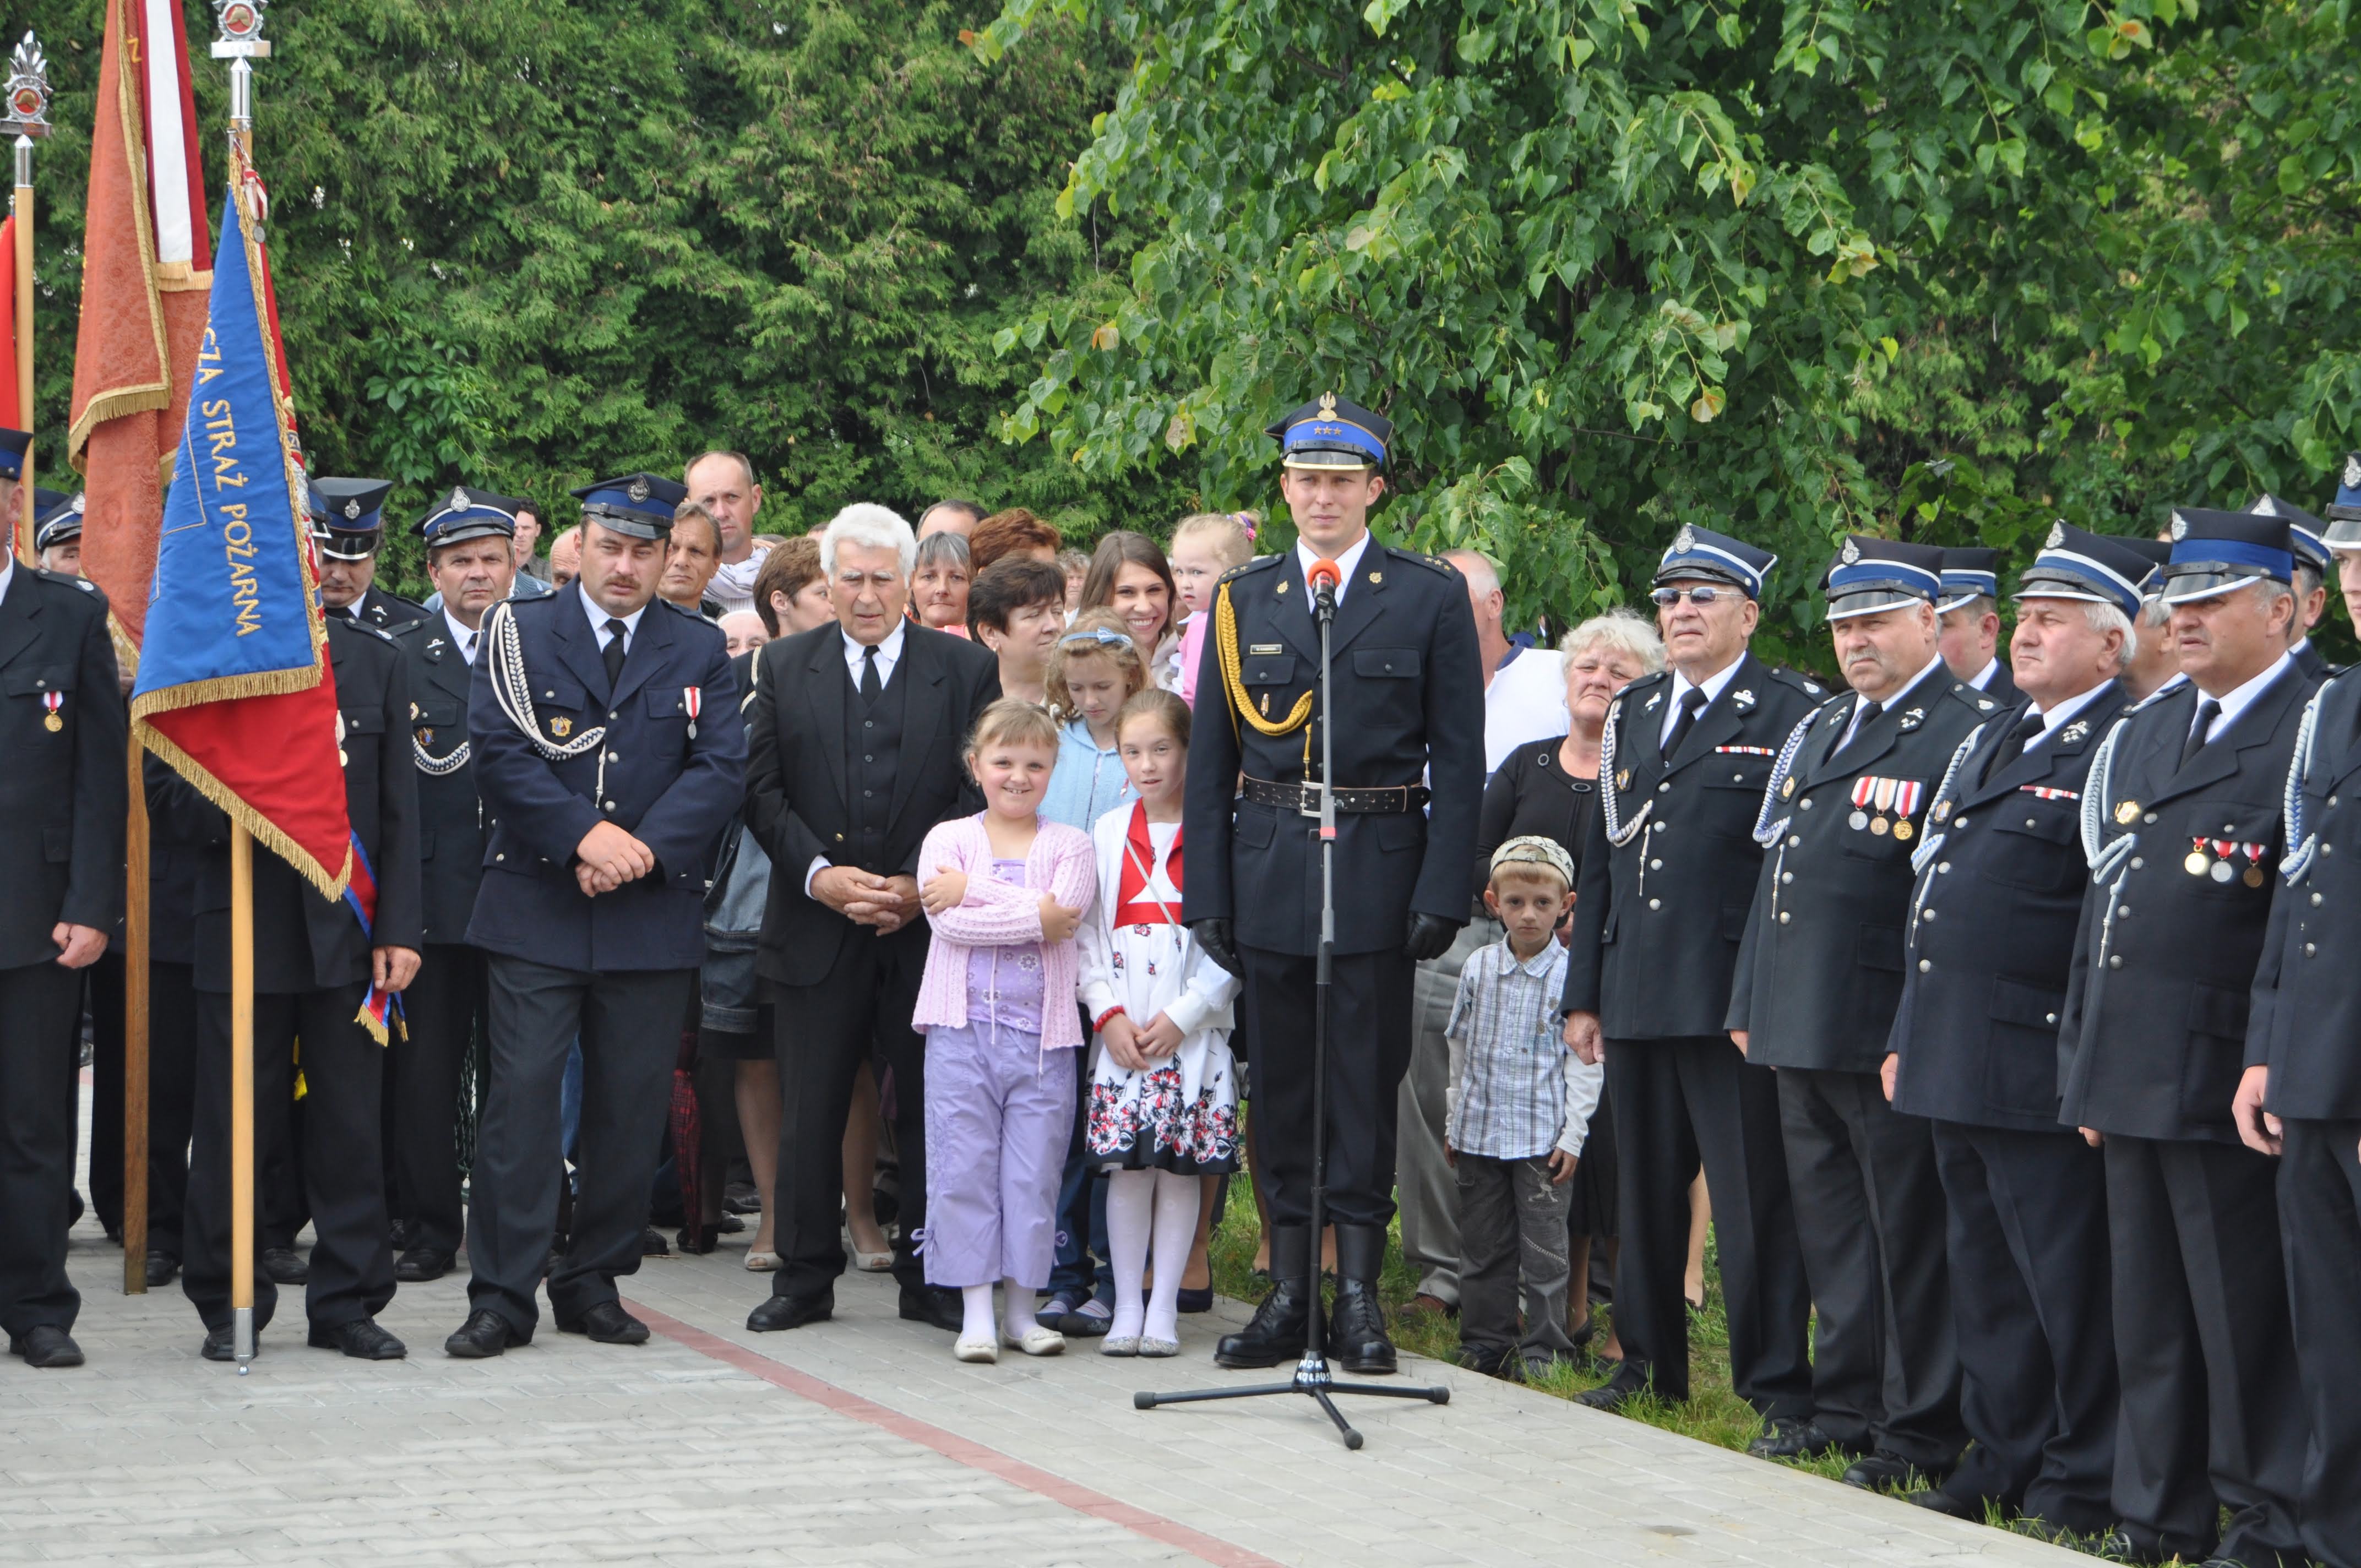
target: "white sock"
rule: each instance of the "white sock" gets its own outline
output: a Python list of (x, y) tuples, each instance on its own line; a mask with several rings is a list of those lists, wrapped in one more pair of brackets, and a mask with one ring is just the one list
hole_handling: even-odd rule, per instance
[(1143, 1281), (1148, 1256), (1158, 1173), (1151, 1170), (1117, 1169), (1111, 1172), (1105, 1206), (1110, 1257), (1115, 1293), (1115, 1306), (1109, 1332), (1109, 1338), (1137, 1338), (1144, 1329)]
[(1163, 1170), (1154, 1172), (1153, 1251), (1155, 1262), (1155, 1284), (1145, 1316), (1144, 1336), (1177, 1343), (1178, 1298), (1195, 1236), (1202, 1187), (1199, 1177)]
[[(1009, 1338), (1020, 1339), (1039, 1326), (1036, 1313), (1036, 1299), (1034, 1291), (1023, 1286), (1020, 1281), (1011, 1277), (1004, 1280), (1003, 1330)], [(984, 1291), (988, 1301), (989, 1287)]]
[(993, 1288), (989, 1283), (961, 1288), (963, 1320), (961, 1340), (991, 1342), (994, 1331)]

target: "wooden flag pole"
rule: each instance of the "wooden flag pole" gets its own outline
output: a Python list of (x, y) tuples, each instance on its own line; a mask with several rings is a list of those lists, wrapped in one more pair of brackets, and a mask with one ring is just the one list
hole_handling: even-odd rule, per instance
[[(33, 153), (36, 140), (49, 135), (47, 63), (34, 34), (29, 29), (12, 55), (6, 92), (6, 124), (14, 128), (14, 203), (16, 255), (15, 351), (19, 417), (27, 432), (34, 429), (33, 279), (35, 204), (33, 186)], [(35, 548), (35, 453), (29, 444), (21, 460), (19, 516), (10, 521), (16, 542), (16, 554), (30, 563), (38, 559)]]
[(234, 1319), (234, 1347), (239, 1376), (247, 1375), (254, 1356), (255, 1192), (253, 839), (247, 828), (233, 820), (230, 845), (231, 1047), (230, 1052), (230, 1202), (232, 1212), (230, 1290)]
[(140, 1294), (147, 1290), (149, 1071), (149, 826), (144, 786), (144, 749), (135, 729), (127, 747), (129, 805), (126, 841), (124, 1197), (125, 1294)]

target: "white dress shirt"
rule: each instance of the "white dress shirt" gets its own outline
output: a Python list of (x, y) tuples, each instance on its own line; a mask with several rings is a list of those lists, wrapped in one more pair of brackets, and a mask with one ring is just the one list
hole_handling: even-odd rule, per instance
[[(468, 628), (453, 617), (446, 606), (442, 612), (452, 639), (467, 663), (471, 666), (475, 662), (478, 631)], [(628, 641), (625, 648), (628, 653)]]
[[(1340, 574), (1340, 580), (1334, 590), (1334, 598), (1340, 609), (1355, 578), (1356, 567), (1370, 543), (1370, 536), (1366, 531), (1359, 540), (1334, 557), (1334, 561)], [(1322, 558), (1299, 538), (1297, 552), (1300, 571), (1307, 591), (1307, 609), (1312, 609), (1309, 577), (1313, 565)]]
[(1706, 707), (1717, 701), (1732, 682), (1743, 656), (1742, 652), (1740, 657), (1697, 686), (1684, 674), (1675, 669), (1664, 717), (1660, 727), (1659, 749), (1670, 736), (1686, 692), (1691, 689), (1702, 689), (1706, 696)]
[(579, 600), (588, 619), (597, 646), (602, 654), (609, 640), (606, 628), (609, 620), (619, 619), (624, 623), (623, 644), (626, 655), (647, 607), (643, 605), (641, 609), (620, 617), (615, 617), (593, 600), (578, 581), (576, 585)]
[(1966, 684), (1980, 691), (1989, 692), (1993, 679), (2000, 668), (2000, 660), (1994, 655), (1981, 671)]
[[(2218, 698), (2220, 711), (2202, 740), (2208, 742), (2222, 734), (2292, 662), (2291, 654), (2283, 652), (2279, 659), (2260, 674)], [(2210, 698), (2201, 688), (2199, 707)], [(2191, 733), (2195, 726), (2192, 718)]]
[(0, 547), (0, 602), (4, 602), (14, 575), (15, 565), (12, 550)]
[[(1939, 653), (1919, 674), (1881, 704), (1880, 710), (1893, 706), (1915, 690), (1943, 664)], [(1852, 741), (1870, 704), (1867, 698), (1857, 701), (1842, 739), (1830, 756), (1840, 754)]]

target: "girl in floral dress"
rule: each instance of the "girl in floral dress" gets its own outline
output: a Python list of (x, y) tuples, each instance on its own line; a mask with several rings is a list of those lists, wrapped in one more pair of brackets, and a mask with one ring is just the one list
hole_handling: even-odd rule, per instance
[[(1178, 1354), (1178, 1299), (1198, 1219), (1202, 1177), (1235, 1171), (1239, 1157), (1236, 1068), (1228, 1044), (1237, 980), (1204, 954), (1181, 921), (1183, 873), (1181, 817), (1191, 714), (1170, 692), (1150, 689), (1130, 697), (1117, 716), (1117, 743), (1138, 800), (1104, 814), (1093, 826), (1099, 894), (1081, 932), (1081, 995), (1099, 1043), (1088, 1101), (1089, 1153), (1110, 1171), (1106, 1217), (1117, 1304), (1102, 1354), (1162, 1356)], [(1153, 1295), (1143, 1299), (1151, 1243), (1156, 1267)]]

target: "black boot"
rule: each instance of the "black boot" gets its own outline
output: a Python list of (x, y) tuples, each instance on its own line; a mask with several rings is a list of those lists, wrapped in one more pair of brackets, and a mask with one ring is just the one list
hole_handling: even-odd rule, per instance
[(1337, 1286), (1329, 1334), (1329, 1353), (1343, 1372), (1359, 1375), (1390, 1375), (1397, 1371), (1396, 1349), (1388, 1335), (1378, 1291), (1387, 1232), (1382, 1227), (1336, 1224)]
[(1311, 1238), (1308, 1226), (1273, 1225), (1270, 1240), (1270, 1267), (1275, 1285), (1244, 1331), (1223, 1337), (1216, 1347), (1216, 1365), (1231, 1368), (1265, 1368), (1300, 1358), (1306, 1348), (1311, 1312), (1316, 1309), (1316, 1287), (1309, 1277)]

